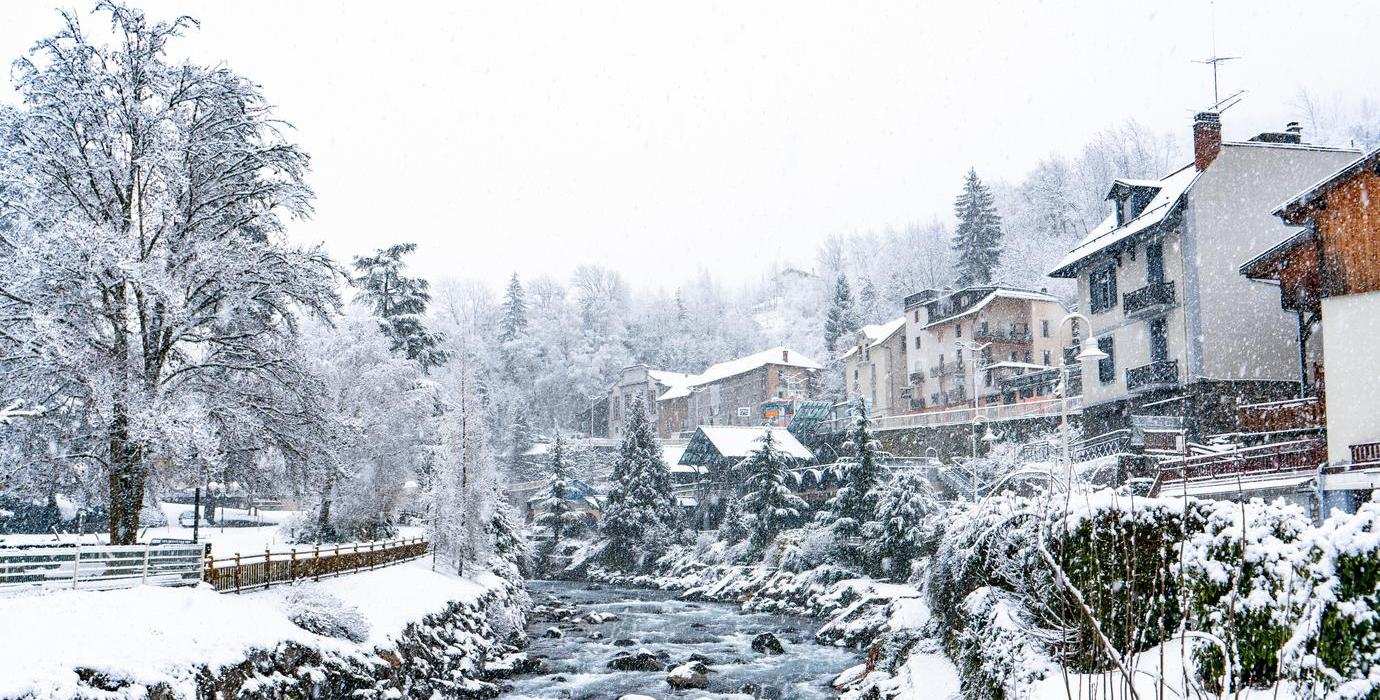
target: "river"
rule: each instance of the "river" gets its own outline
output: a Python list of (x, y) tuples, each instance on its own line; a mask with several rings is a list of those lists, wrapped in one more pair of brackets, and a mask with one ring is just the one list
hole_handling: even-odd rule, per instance
[[(741, 612), (735, 605), (681, 601), (673, 593), (621, 588), (604, 588), (581, 583), (534, 581), (529, 586), (534, 602), (528, 654), (544, 663), (538, 672), (513, 678), (502, 698), (517, 700), (559, 698), (613, 700), (625, 694), (641, 694), (656, 698), (782, 698), (791, 699), (836, 698), (828, 683), (837, 673), (860, 662), (854, 651), (813, 644), (813, 637), (821, 623), (807, 618)], [(706, 689), (674, 690), (667, 683), (667, 670), (692, 658), (702, 659), (709, 670)], [(616, 656), (642, 652), (660, 656), (666, 671), (618, 671), (607, 668)], [(772, 655), (752, 650), (752, 639), (764, 631), (778, 636), (784, 652)], [(617, 618), (603, 622), (592, 622), (590, 614)]]

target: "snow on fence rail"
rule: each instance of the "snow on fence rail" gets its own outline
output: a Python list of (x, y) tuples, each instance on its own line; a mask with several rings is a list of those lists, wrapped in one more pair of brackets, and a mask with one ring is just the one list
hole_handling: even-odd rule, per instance
[(203, 578), (219, 592), (240, 592), (303, 579), (316, 579), (364, 570), (419, 558), (426, 555), (429, 550), (429, 542), (422, 537), (383, 542), (347, 545), (317, 546), (310, 549), (272, 552), (217, 558), (206, 558)]
[[(879, 431), (940, 426), (969, 424), (975, 421), (994, 422), (1025, 419), (1057, 417), (1066, 409), (1071, 416), (1081, 414), (1083, 405), (1082, 396), (1070, 396), (1065, 407), (1060, 399), (1043, 399), (1011, 404), (994, 404), (975, 409), (971, 407), (946, 410), (875, 417), (871, 421), (872, 430)], [(853, 424), (854, 418), (846, 417), (822, 421), (820, 429), (829, 432), (837, 432), (845, 430)]]
[(0, 549), (0, 588), (20, 586), (38, 586), (97, 589), (126, 587), (143, 583), (159, 585), (193, 585), (201, 579), (205, 549), (203, 544), (181, 544), (111, 545)]

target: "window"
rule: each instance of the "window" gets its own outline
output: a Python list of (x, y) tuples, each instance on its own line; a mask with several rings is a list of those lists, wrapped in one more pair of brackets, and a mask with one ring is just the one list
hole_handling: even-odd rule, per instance
[(1031, 350), (1028, 349), (1023, 352), (1023, 361), (1028, 364), (1030, 364), (1032, 359), (1032, 355)]
[(939, 361), (938, 364), (940, 367), (944, 366), (945, 362), (945, 355), (941, 352), (938, 357)]
[(917, 350), (921, 348), (921, 336), (917, 335), (914, 339), (914, 346)]
[(1150, 323), (1150, 351), (1151, 361), (1157, 363), (1166, 361), (1168, 358), (1167, 335), (1166, 319), (1162, 317), (1156, 319)]
[(1017, 361), (1017, 356), (1018, 358), (1017, 352), (1013, 351), (1012, 351), (1009, 356), (1009, 361), (1013, 362)]
[(1046, 319), (1041, 321), (1041, 336), (1044, 338), (1050, 338), (1050, 321)]
[(1090, 288), (1090, 310), (1093, 314), (1110, 310), (1116, 306), (1116, 271), (1114, 266), (1107, 266), (1090, 274), (1089, 282)]
[(1100, 350), (1109, 356), (1098, 361), (1098, 372), (1099, 380), (1103, 383), (1110, 383), (1115, 381), (1115, 368), (1114, 345), (1112, 336), (1107, 336), (1097, 339), (1097, 345)]
[(1164, 283), (1163, 247), (1161, 242), (1147, 244), (1146, 251), (1147, 279), (1150, 284)]
[(913, 319), (915, 323), (919, 323), (920, 319), (919, 318), (919, 307), (913, 310)]
[(1042, 364), (1046, 366), (1052, 366), (1052, 361), (1051, 352), (1048, 350), (1044, 350), (1042, 356)]
[(985, 374), (985, 387), (992, 387), (993, 378), (993, 374), (991, 370), (988, 370)]
[(956, 338), (960, 339), (963, 337), (962, 330), (962, 324), (955, 324), (955, 330)]

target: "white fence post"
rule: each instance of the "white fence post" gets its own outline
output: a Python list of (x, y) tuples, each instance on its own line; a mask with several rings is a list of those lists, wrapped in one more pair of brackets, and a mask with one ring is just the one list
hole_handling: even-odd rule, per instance
[(151, 543), (146, 545), (143, 562), (143, 567), (141, 580), (141, 584), (146, 584), (148, 575), (150, 556)]
[(81, 541), (79, 535), (76, 545), (73, 560), (73, 567), (72, 586), (74, 590), (78, 587), (79, 575), (79, 566), (81, 551)]

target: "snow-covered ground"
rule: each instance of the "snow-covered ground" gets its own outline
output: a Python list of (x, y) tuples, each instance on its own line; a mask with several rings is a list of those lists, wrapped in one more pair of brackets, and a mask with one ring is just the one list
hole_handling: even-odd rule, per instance
[[(293, 545), (283, 532), (283, 525), (299, 511), (283, 511), (259, 510), (252, 516), (242, 509), (224, 509), (226, 518), (245, 520), (256, 519), (263, 525), (248, 527), (200, 527), (198, 533), (198, 541), (211, 543), (213, 557), (261, 554), (266, 550), (283, 551), (296, 547), (300, 551), (311, 551), (311, 545)], [(193, 506), (184, 504), (160, 503), (160, 508), (167, 517), (167, 525), (148, 528), (142, 531), (140, 541), (145, 542), (157, 539), (192, 540), (193, 528), (180, 526), (178, 518), (181, 514), (192, 510)], [(0, 535), (0, 546), (8, 544), (74, 543), (78, 541), (89, 544), (105, 543), (109, 539), (107, 533), (88, 533), (84, 534), (16, 534)], [(402, 538), (422, 536), (422, 527), (400, 527), (398, 537)]]
[(368, 627), (365, 649), (388, 645), (408, 623), (444, 609), (449, 601), (472, 600), (501, 582), (492, 573), (466, 579), (431, 570), (428, 558), (368, 572), (241, 595), (217, 594), (205, 586), (176, 588), (141, 587), (112, 591), (29, 590), (9, 592), (0, 598), (0, 617), (5, 632), (0, 635), (0, 697), (70, 698), (79, 696), (77, 668), (91, 669), (146, 685), (162, 682), (177, 688), (188, 688), (198, 664), (213, 667), (240, 662), (252, 648), (270, 648), (285, 641), (347, 654), (362, 650), (358, 644), (305, 631), (288, 619), (286, 599), (292, 594), (326, 593), (358, 612)]

